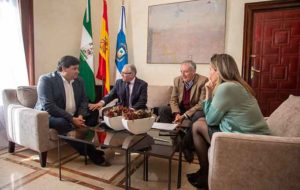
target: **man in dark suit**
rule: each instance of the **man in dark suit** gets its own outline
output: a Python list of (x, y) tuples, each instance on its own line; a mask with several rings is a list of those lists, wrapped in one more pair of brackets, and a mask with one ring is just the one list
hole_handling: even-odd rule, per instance
[(136, 77), (136, 73), (137, 73), (136, 67), (132, 64), (126, 64), (123, 68), (121, 73), (122, 79), (117, 80), (115, 85), (108, 95), (104, 96), (102, 100), (95, 104), (89, 104), (89, 108), (92, 110), (100, 109), (101, 108), (110, 102), (115, 99), (118, 99), (117, 105), (120, 105), (131, 108), (136, 110), (140, 109), (144, 109), (146, 108), (147, 98), (147, 90), (148, 84), (144, 81)]
[[(93, 126), (97, 124), (99, 112), (92, 112), (88, 110), (88, 100), (85, 91), (84, 83), (82, 78), (78, 77), (79, 71), (79, 60), (72, 56), (63, 56), (58, 63), (57, 71), (41, 76), (37, 86), (38, 100), (36, 104), (35, 109), (49, 112), (49, 127), (57, 130), (58, 134), (66, 134), (75, 128), (84, 128), (87, 126)], [(100, 165), (105, 162), (102, 151), (96, 150), (94, 146), (88, 144), (87, 153), (90, 159), (96, 164)], [(84, 145), (81, 143), (69, 141), (67, 142), (81, 154), (84, 155)]]

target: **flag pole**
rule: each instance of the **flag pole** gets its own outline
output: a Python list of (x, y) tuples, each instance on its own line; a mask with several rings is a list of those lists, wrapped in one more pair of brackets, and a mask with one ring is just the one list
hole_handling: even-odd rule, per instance
[(105, 95), (105, 80), (102, 80), (102, 99)]

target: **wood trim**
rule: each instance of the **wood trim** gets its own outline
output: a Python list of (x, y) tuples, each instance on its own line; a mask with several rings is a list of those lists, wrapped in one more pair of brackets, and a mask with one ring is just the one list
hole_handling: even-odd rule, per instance
[(252, 45), (253, 17), (254, 13), (262, 11), (270, 11), (278, 9), (289, 9), (297, 7), (300, 7), (300, 1), (298, 0), (276, 0), (274, 1), (270, 1), (251, 3), (247, 3), (245, 4), (244, 21), (244, 32), (243, 43), (242, 74), (243, 77), (250, 85), (251, 81), (250, 75), (251, 71), (251, 67), (250, 58)]
[(20, 7), (20, 11), (22, 30), (24, 47), (26, 60), (27, 69), (29, 82), (30, 85), (35, 85), (35, 74), (34, 53), (34, 25), (33, 4), (33, 0), (19, 0)]

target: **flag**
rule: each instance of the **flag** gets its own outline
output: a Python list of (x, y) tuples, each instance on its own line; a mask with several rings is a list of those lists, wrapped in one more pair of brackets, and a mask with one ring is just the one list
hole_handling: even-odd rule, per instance
[(83, 24), (81, 41), (80, 54), (79, 75), (83, 78), (85, 85), (86, 92), (88, 97), (91, 102), (95, 101), (96, 96), (95, 91), (95, 79), (94, 74), (93, 53), (93, 47), (92, 32), (91, 15), (90, 0), (87, 0), (87, 5), (84, 16), (83, 20)]
[(116, 66), (116, 79), (122, 78), (121, 77), (121, 73), (123, 68), (125, 64), (128, 64), (128, 53), (126, 39), (126, 17), (124, 4), (123, 6), (122, 4), (121, 13), (119, 25), (119, 32), (117, 37), (116, 52), (115, 62)]
[(108, 26), (107, 7), (107, 1), (105, 0), (103, 0), (103, 6), (104, 4), (103, 10), (102, 23), (100, 35), (100, 40), (99, 59), (99, 66), (98, 70), (97, 75), (96, 77), (101, 80), (102, 80), (104, 89), (104, 94), (102, 95), (106, 95), (110, 90), (110, 77), (109, 68), (110, 70), (109, 63), (109, 43)]

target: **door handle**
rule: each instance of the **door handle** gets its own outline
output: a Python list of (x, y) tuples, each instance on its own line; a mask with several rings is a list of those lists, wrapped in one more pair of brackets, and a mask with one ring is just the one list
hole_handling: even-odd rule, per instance
[(252, 65), (251, 70), (251, 79), (253, 79), (254, 75), (254, 73), (260, 73), (262, 71), (255, 69), (254, 68)]
[(257, 72), (258, 73), (262, 71), (255, 69), (254, 69), (253, 65), (251, 68), (252, 73), (253, 72)]

